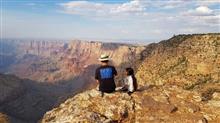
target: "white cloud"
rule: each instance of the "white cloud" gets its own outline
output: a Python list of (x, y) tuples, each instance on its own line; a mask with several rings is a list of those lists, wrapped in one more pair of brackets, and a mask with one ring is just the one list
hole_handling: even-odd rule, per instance
[(213, 10), (212, 10), (206, 6), (201, 6), (197, 8), (196, 7), (196, 12), (204, 14), (212, 14)]
[[(116, 32), (122, 37), (126, 35), (129, 37), (131, 35), (143, 36), (143, 38), (146, 34), (155, 35), (160, 35), (166, 36), (171, 33), (195, 33), (200, 31), (200, 27), (203, 28), (203, 32), (207, 27), (207, 30), (216, 30), (220, 25), (220, 16), (219, 9), (214, 8), (209, 5), (215, 5), (219, 1), (209, 2), (203, 2), (183, 0), (173, 1), (175, 0), (169, 0), (162, 2), (163, 1), (143, 0), (133, 0), (128, 2), (122, 3), (103, 3), (87, 1), (74, 1), (68, 2), (61, 4), (63, 11), (68, 14), (84, 16), (88, 19), (92, 19), (98, 21), (106, 22), (107, 23), (111, 23), (110, 29), (111, 30), (115, 30), (111, 32)], [(120, 28), (116, 28), (120, 25), (126, 23), (124, 27)], [(113, 21), (119, 22), (119, 24), (114, 23), (113, 25), (111, 22)], [(112, 29), (111, 27), (116, 27)]]
[(191, 9), (187, 11), (182, 13), (181, 15), (185, 17), (185, 20), (187, 20), (193, 25), (199, 25), (216, 26), (216, 25), (219, 26), (220, 24), (220, 15), (218, 14), (219, 10), (213, 9), (211, 9), (207, 6), (200, 6), (194, 9)]
[(72, 1), (70, 2), (69, 2), (61, 4), (61, 6), (62, 6), (64, 10), (63, 11), (68, 14), (84, 15), (91, 14), (98, 14), (98, 13), (100, 14), (106, 12), (107, 12), (108, 8), (108, 6), (104, 4), (96, 3), (94, 3), (86, 1)]
[[(64, 0), (60, 2), (56, 1), (46, 5), (45, 2), (36, 2), (33, 4), (29, 2), (24, 3), (24, 10), (28, 10), (33, 7), (33, 11), (27, 13), (8, 11), (4, 18), (8, 22), (3, 25), (5, 30), (3, 35), (7, 37), (42, 37), (55, 37), (71, 38), (104, 39), (139, 39), (143, 40), (148, 39), (162, 39), (170, 37), (174, 34), (187, 33), (212, 32), (220, 32), (220, 10), (218, 6), (220, 2), (213, 0), (140, 0), (130, 0), (123, 3), (119, 0), (114, 0), (114, 3), (110, 2), (107, 0), (86, 0), (78, 0), (68, 1)], [(34, 12), (40, 12), (38, 10), (45, 10), (48, 12), (39, 15)], [(67, 14), (74, 17), (67, 17), (55, 12), (62, 12), (62, 14)], [(49, 16), (52, 11), (54, 11), (53, 16)], [(84, 17), (77, 20), (78, 16)], [(25, 3), (30, 3), (29, 6)], [(39, 32), (37, 34), (32, 32)], [(52, 7), (51, 5), (57, 5)]]
[(134, 1), (127, 2), (127, 3), (120, 4), (114, 7), (114, 5), (111, 9), (111, 12), (113, 13), (117, 13), (132, 12), (144, 12), (146, 8), (144, 7), (147, 7), (143, 4), (144, 3), (138, 0), (134, 0)]
[[(160, 1), (155, 1), (147, 0), (149, 1), (139, 0), (133, 0), (128, 2), (122, 3), (113, 3), (115, 4), (109, 3), (102, 3), (86, 1), (72, 1), (64, 3), (61, 4), (64, 13), (83, 16), (92, 17), (97, 20), (102, 19), (100, 20), (113, 19), (121, 19), (124, 17), (128, 19), (133, 18), (139, 18), (151, 20), (158, 20), (158, 18), (165, 18), (169, 19), (171, 22), (174, 18), (175, 20), (179, 17), (176, 15), (180, 14), (182, 16), (186, 16), (190, 18), (189, 16), (191, 16), (191, 18), (198, 16), (200, 17), (205, 16), (210, 16), (208, 17), (201, 18), (204, 20), (208, 23), (218, 23), (219, 16), (217, 16), (219, 11), (220, 10), (208, 8), (208, 5), (218, 4), (220, 2), (216, 0), (204, 1), (191, 1), (182, 0), (176, 1), (170, 0), (162, 2)], [(170, 13), (166, 13), (160, 9), (174, 9), (175, 11)], [(184, 11), (193, 5), (201, 5), (197, 7), (197, 8), (186, 11)], [(156, 10), (158, 11), (156, 12), (152, 12), (151, 10)], [(162, 17), (161, 16), (162, 13)]]
[(214, 11), (209, 8), (210, 7), (204, 6), (200, 6), (192, 10), (190, 10), (185, 13), (186, 15), (197, 16), (210, 16), (214, 14), (213, 12)]
[(175, 1), (171, 0), (171, 1), (162, 2), (158, 2), (158, 5), (163, 9), (173, 9), (182, 7), (188, 4), (186, 3), (188, 2), (181, 0)]
[(144, 3), (146, 2), (138, 0), (134, 0), (125, 3), (119, 4), (114, 4), (98, 3), (86, 1), (73, 1), (65, 3), (60, 4), (63, 8), (63, 12), (69, 14), (81, 15), (88, 16), (103, 16), (105, 17), (111, 15), (109, 16), (126, 15), (137, 15), (141, 13), (141, 14), (146, 15), (145, 10), (146, 7)]
[(205, 0), (201, 1), (203, 0), (194, 1), (196, 2), (196, 5), (201, 6), (208, 6), (213, 5), (220, 4), (220, 1), (218, 0)]
[(204, 17), (204, 21), (208, 24), (210, 24), (219, 25), (220, 27), (220, 15), (214, 15), (216, 16), (212, 16)]
[[(95, 20), (103, 20), (101, 21), (108, 20), (135, 20), (152, 22), (159, 23), (164, 23), (164, 21), (174, 22), (176, 21), (180, 21), (181, 19), (186, 20), (188, 20), (188, 23), (195, 24), (199, 22), (201, 23), (199, 24), (215, 24), (213, 25), (219, 24), (219, 21), (218, 10), (212, 9), (207, 6), (201, 4), (206, 4), (210, 5), (215, 3), (219, 1), (205, 2), (201, 2), (197, 1), (195, 2), (191, 2), (183, 0), (176, 1), (170, 0), (162, 2), (160, 1), (153, 1), (147, 0), (149, 1), (141, 0), (133, 0), (128, 2), (122, 3), (102, 3), (87, 1), (72, 1), (60, 4), (63, 9), (63, 12), (69, 14), (84, 16), (88, 17)], [(193, 5), (197, 5), (199, 3), (202, 5), (190, 10), (189, 7), (193, 7)], [(162, 10), (164, 9), (171, 9), (175, 10), (172, 12), (167, 12)], [(188, 11), (185, 9), (189, 9)]]

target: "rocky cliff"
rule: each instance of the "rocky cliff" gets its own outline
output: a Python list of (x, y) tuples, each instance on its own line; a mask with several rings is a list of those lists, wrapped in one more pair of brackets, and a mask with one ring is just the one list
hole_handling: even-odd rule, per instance
[(54, 106), (59, 104), (60, 102), (71, 94), (72, 96), (76, 91), (77, 93), (77, 86), (72, 82), (67, 82), (64, 84), (55, 84), (39, 83), (31, 80), (25, 79), (21, 79), (13, 75), (6, 75), (0, 74), (0, 112), (2, 112), (8, 115), (8, 119), (13, 123), (36, 123), (43, 115), (46, 111), (51, 110)]
[(123, 44), (93, 42), (74, 41), (70, 43), (53, 42), (23, 41), (6, 41), (1, 43), (0, 52), (2, 56), (0, 61), (1, 65), (1, 71), (7, 73), (15, 74), (17, 76), (11, 75), (6, 75), (0, 74), (0, 112), (5, 112), (9, 117), (10, 121), (17, 123), (24, 122), (30, 123), (35, 122), (41, 118), (43, 114), (70, 96), (91, 86), (94, 87), (94, 70), (98, 64), (98, 58), (102, 53), (106, 53), (110, 55), (115, 62), (111, 63), (119, 67), (118, 71), (123, 70), (125, 66), (134, 66), (135, 59), (140, 59), (139, 53), (145, 48), (142, 46), (138, 46)]
[(163, 41), (157, 44), (151, 44), (145, 47), (147, 48), (140, 54), (140, 59), (134, 62), (138, 63), (142, 62), (140, 66), (138, 66), (136, 75), (139, 83), (139, 90), (130, 96), (125, 93), (117, 92), (110, 94), (105, 94), (103, 98), (102, 98), (97, 90), (90, 90), (79, 94), (67, 100), (61, 105), (46, 113), (42, 119), (42, 123), (53, 123), (68, 122), (72, 123), (76, 122), (109, 123), (113, 122), (132, 123), (158, 123), (162, 122), (171, 123), (178, 123), (182, 122), (189, 123), (218, 123), (220, 120), (220, 84), (219, 73), (220, 69), (219, 64), (220, 52), (220, 33), (217, 34), (180, 35), (179, 35), (165, 41)]
[[(3, 46), (13, 49), (12, 47), (15, 47), (12, 53), (11, 51), (10, 57), (5, 53), (7, 52), (2, 52), (3, 56), (2, 57), (5, 61), (2, 66), (8, 66), (6, 70), (2, 72), (10, 73), (14, 74), (22, 78), (27, 78), (35, 81), (46, 82), (52, 82), (69, 80), (81, 75), (81, 74), (85, 72), (87, 73), (91, 71), (89, 69), (93, 68), (99, 64), (98, 59), (101, 54), (105, 53), (110, 55), (114, 62), (112, 64), (118, 66), (120, 72), (120, 67), (125, 65), (130, 66), (134, 66), (134, 60), (140, 58), (139, 54), (145, 49), (143, 46), (138, 46), (125, 44), (109, 43), (105, 43), (90, 41), (91, 42), (85, 41), (72, 41), (68, 43), (55, 42), (43, 41), (15, 41), (15, 44), (12, 40), (12, 43), (7, 43)], [(9, 62), (10, 64), (5, 65)], [(6, 59), (7, 55), (9, 57)], [(89, 73), (92, 75), (94, 73)], [(1, 51), (5, 50), (0, 50)]]
[(214, 93), (213, 99), (207, 102), (203, 102), (201, 96), (198, 92), (194, 91), (185, 90), (180, 87), (173, 85), (168, 85), (164, 86), (160, 86), (150, 87), (144, 88), (135, 93), (130, 96), (126, 93), (116, 92), (112, 94), (105, 94), (103, 98), (102, 98), (97, 90), (92, 90), (79, 94), (74, 97), (69, 99), (58, 107), (46, 113), (43, 118), (42, 123), (55, 123), (68, 122), (73, 123), (77, 122), (100, 123), (109, 123), (113, 122), (120, 123), (158, 123), (162, 122), (171, 123), (180, 123), (184, 121), (186, 123), (205, 123), (210, 122), (217, 123), (220, 119), (220, 107), (219, 103), (220, 101), (219, 97), (220, 93)]
[(144, 61), (138, 69), (136, 74), (139, 80), (139, 84), (147, 84), (145, 83), (152, 84), (161, 85), (165, 83), (174, 83), (180, 85), (190, 86), (193, 84), (198, 84), (210, 82), (219, 82), (220, 72), (220, 34), (197, 34), (193, 35), (181, 35), (175, 36), (168, 40), (160, 42), (161, 43), (149, 45), (143, 53), (143, 57), (145, 57)]

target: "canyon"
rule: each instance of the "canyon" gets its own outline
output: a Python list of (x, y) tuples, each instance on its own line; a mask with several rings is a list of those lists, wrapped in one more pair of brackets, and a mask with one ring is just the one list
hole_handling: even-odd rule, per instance
[[(166, 40), (159, 42), (159, 43), (147, 45), (145, 50), (140, 55), (142, 61), (136, 70), (136, 76), (138, 81), (139, 87), (138, 91), (134, 93), (130, 96), (126, 93), (117, 91), (111, 94), (105, 94), (103, 98), (100, 95), (99, 90), (93, 89), (80, 93), (73, 97), (68, 99), (59, 106), (48, 112), (44, 116), (41, 122), (44, 123), (52, 123), (69, 122), (73, 123), (77, 122), (100, 123), (110, 123), (114, 122), (119, 123), (182, 123), (180, 122), (189, 123), (218, 123), (220, 120), (220, 63), (220, 33), (214, 34), (202, 34), (182, 35), (178, 35)], [(138, 59), (136, 62), (140, 62)]]
[(65, 80), (70, 80), (78, 76), (84, 72), (88, 71), (95, 66), (99, 64), (98, 59), (101, 54), (107, 54), (113, 59), (112, 63), (116, 66), (134, 66), (135, 59), (139, 59), (139, 54), (146, 48), (143, 46), (138, 46), (126, 44), (108, 43), (104, 43), (92, 41), (88, 42), (75, 40), (68, 43), (47, 41), (15, 41), (6, 41), (1, 44), (2, 49), (1, 52), (3, 52), (1, 56), (2, 61), (0, 66), (5, 69), (1, 72), (14, 74), (22, 78), (27, 78), (35, 81), (42, 82), (57, 82)]
[[(158, 123), (162, 122), (171, 123), (178, 122), (195, 123), (217, 123), (220, 119), (220, 33), (211, 33), (209, 34), (199, 34), (177, 35), (167, 40), (147, 45), (141, 45), (100, 42), (94, 41), (80, 41), (76, 40), (71, 42), (47, 41), (31, 41), (9, 40), (1, 41), (0, 66), (0, 83), (0, 92), (1, 96), (0, 101), (0, 112), (5, 113), (1, 115), (5, 123), (7, 121), (14, 123), (34, 123), (38, 122), (47, 123), (59, 123), (66, 122), (73, 123), (77, 122), (106, 123)], [(97, 84), (94, 79), (94, 70), (99, 65), (98, 60), (99, 56), (104, 53), (110, 55), (112, 60), (111, 64), (115, 65), (119, 74), (116, 79), (116, 83), (119, 87), (123, 76), (124, 70), (127, 66), (134, 68), (136, 77), (138, 81), (138, 91), (129, 96), (128, 94), (117, 91), (111, 94), (105, 94), (102, 99), (99, 92), (96, 88)]]
[[(111, 64), (115, 65), (122, 74), (124, 69), (125, 66), (134, 66), (135, 59), (140, 59), (139, 54), (146, 48), (143, 46), (138, 46), (127, 44), (105, 43), (90, 41), (73, 41), (69, 42), (49, 41), (9, 40), (1, 40), (0, 55), (0, 67), (1, 65), (0, 73), (5, 73), (0, 76), (2, 87), (0, 92), (2, 95), (2, 102), (0, 106), (0, 112), (7, 114), (12, 122), (26, 122), (28, 123), (37, 122), (43, 115), (47, 111), (58, 105), (68, 98), (80, 92), (89, 88), (93, 88), (97, 86), (97, 84), (94, 79), (94, 70), (99, 64), (98, 57), (104, 53), (109, 55), (113, 60)], [(123, 76), (120, 73), (119, 76)]]

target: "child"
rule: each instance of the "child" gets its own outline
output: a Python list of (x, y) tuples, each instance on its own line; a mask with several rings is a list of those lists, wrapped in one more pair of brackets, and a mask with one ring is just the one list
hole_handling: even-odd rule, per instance
[(133, 92), (137, 90), (137, 83), (136, 79), (134, 75), (134, 70), (131, 68), (127, 68), (125, 69), (126, 71), (126, 78), (124, 80), (124, 84), (125, 84), (123, 88), (122, 87), (122, 91), (127, 91), (127, 92), (130, 96)]

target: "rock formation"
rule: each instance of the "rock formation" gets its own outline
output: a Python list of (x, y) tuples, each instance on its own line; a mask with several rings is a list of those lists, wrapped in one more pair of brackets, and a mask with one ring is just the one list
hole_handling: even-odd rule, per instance
[(53, 123), (68, 122), (73, 123), (77, 122), (102, 123), (110, 123), (114, 122), (129, 123), (160, 123), (164, 122), (169, 123), (178, 123), (182, 122), (189, 123), (218, 123), (220, 120), (220, 81), (219, 77), (220, 73), (220, 51), (220, 34), (178, 35), (168, 40), (155, 44), (148, 45), (144, 51), (140, 55), (140, 59), (134, 62), (139, 63), (142, 61), (141, 65), (137, 67), (136, 71), (137, 71), (136, 75), (139, 83), (139, 90), (130, 96), (125, 93), (117, 92), (110, 94), (105, 94), (103, 98), (102, 98), (97, 90), (93, 89), (79, 94), (67, 100), (59, 106), (48, 112), (44, 116), (41, 122), (44, 123)]
[(157, 44), (149, 45), (143, 53), (143, 57), (145, 57), (144, 61), (143, 61), (141, 66), (137, 69), (137, 76), (139, 80), (139, 83), (144, 84), (149, 83), (147, 84), (152, 84), (161, 85), (165, 83), (174, 83), (180, 85), (189, 87), (198, 84), (206, 83), (211, 82), (219, 82), (220, 72), (220, 34), (197, 34), (193, 35), (181, 35), (175, 36), (169, 40), (163, 41)]
[(13, 75), (6, 75), (0, 74), (0, 112), (2, 112), (8, 115), (8, 119), (13, 123), (35, 123), (42, 117), (45, 112), (51, 109), (56, 105), (61, 104), (62, 100), (67, 98), (70, 94), (72, 95), (79, 90), (76, 89), (77, 85), (72, 82), (67, 82), (64, 84), (54, 84), (40, 83), (25, 79), (20, 79), (17, 77)]
[[(9, 120), (16, 123), (31, 122), (35, 122), (41, 118), (44, 113), (60, 103), (71, 95), (73, 95), (77, 92), (81, 91), (90, 87), (94, 87), (94, 70), (97, 66), (99, 56), (103, 53), (109, 54), (115, 60), (114, 64), (118, 66), (133, 65), (134, 58), (138, 58), (140, 53), (145, 47), (131, 45), (108, 43), (75, 41), (68, 44), (66, 43), (56, 42), (16, 41), (6, 41), (4, 42), (0, 42), (2, 47), (0, 47), (1, 55), (1, 72), (13, 74), (17, 76), (0, 74), (0, 96), (0, 110), (10, 116)], [(125, 68), (119, 67), (119, 71)], [(9, 58), (5, 59), (7, 55)]]
[[(93, 66), (99, 64), (97, 59), (101, 54), (105, 53), (110, 55), (114, 62), (112, 64), (118, 66), (120, 72), (121, 71), (120, 66), (125, 65), (130, 66), (134, 66), (135, 59), (139, 59), (140, 58), (139, 54), (146, 48), (143, 46), (138, 46), (125, 44), (109, 43), (79, 41), (74, 41), (67, 43), (56, 42), (38, 41), (19, 41), (15, 42), (11, 41), (13, 42), (6, 45), (15, 47), (13, 54), (10, 58), (14, 58), (12, 63), (8, 65), (5, 63), (1, 66), (8, 66), (8, 68), (2, 72), (15, 74), (21, 78), (27, 78), (35, 81), (44, 82), (54, 82), (68, 80), (72, 79), (77, 76), (78, 76), (82, 73), (87, 72), (89, 66)], [(4, 51), (2, 54), (6, 54)], [(92, 75), (93, 75), (93, 73), (89, 73)], [(1, 58), (6, 59), (7, 58)]]
[[(0, 58), (5, 59), (0, 62), (1, 72), (15, 74), (24, 79), (21, 79), (13, 75), (6, 75), (0, 74), (0, 112), (7, 115), (0, 114), (0, 122), (5, 122), (10, 121), (13, 123), (36, 123), (43, 115), (41, 123), (83, 122), (100, 123), (104, 122), (139, 123), (160, 123), (164, 122), (169, 123), (177, 122), (196, 123), (218, 123), (220, 120), (220, 58), (220, 33), (214, 34), (179, 35), (158, 43), (150, 44), (146, 46), (139, 46), (123, 44), (92, 42), (87, 42), (75, 41), (70, 43), (52, 42), (43, 41), (39, 42), (35, 41), (21, 42), (22, 41), (3, 42), (4, 48), (1, 47)], [(95, 88), (75, 95), (76, 93), (88, 88), (92, 88), (97, 85), (93, 83), (94, 79), (94, 70), (97, 66), (97, 59), (102, 53), (106, 53), (110, 55), (114, 62), (112, 63), (116, 66), (119, 73), (123, 73), (123, 69), (128, 66), (132, 66), (135, 70), (139, 85), (138, 91), (129, 96), (128, 94), (120, 92), (116, 92), (112, 94), (105, 94), (103, 99)], [(116, 81), (119, 82), (122, 77), (120, 74)], [(48, 111), (44, 116), (43, 114)]]
[(101, 123), (105, 122), (108, 123), (112, 122), (133, 123), (158, 123), (162, 122), (171, 123), (175, 122), (179, 123), (183, 121), (189, 123), (205, 123), (210, 122), (217, 123), (220, 119), (219, 115), (220, 113), (220, 105), (217, 105), (220, 101), (219, 99), (215, 99), (208, 102), (203, 102), (201, 96), (198, 92), (194, 91), (184, 90), (180, 87), (173, 85), (167, 85), (165, 86), (159, 86), (144, 88), (140, 91), (133, 93), (130, 97), (127, 93), (116, 92), (113, 94), (105, 94), (103, 98), (102, 98), (97, 90), (92, 90), (79, 94), (74, 97), (69, 99), (62, 104), (58, 107), (46, 113), (43, 118), (42, 123), (55, 123), (68, 122), (73, 123), (78, 122)]

